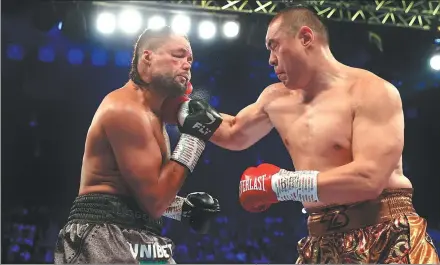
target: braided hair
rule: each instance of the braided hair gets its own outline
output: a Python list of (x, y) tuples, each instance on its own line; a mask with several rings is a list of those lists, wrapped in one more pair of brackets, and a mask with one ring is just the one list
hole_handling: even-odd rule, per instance
[[(150, 84), (144, 81), (143, 81), (139, 74), (138, 67), (139, 58), (144, 50), (155, 50), (168, 38), (176, 33), (168, 26), (165, 26), (159, 29), (147, 29), (143, 31), (138, 38), (134, 48), (131, 64), (129, 75), (129, 79), (133, 81), (136, 84), (140, 86), (147, 86)], [(188, 39), (185, 35), (184, 38)]]

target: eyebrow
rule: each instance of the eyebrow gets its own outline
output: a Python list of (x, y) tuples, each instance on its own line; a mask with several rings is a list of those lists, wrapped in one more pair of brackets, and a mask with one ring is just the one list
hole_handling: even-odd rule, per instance
[(273, 39), (269, 39), (266, 44), (266, 48), (269, 50), (273, 42)]
[(194, 61), (194, 58), (192, 53), (188, 50), (184, 48), (177, 48), (176, 50), (177, 52), (181, 52), (187, 54), (189, 54), (191, 58), (191, 61)]

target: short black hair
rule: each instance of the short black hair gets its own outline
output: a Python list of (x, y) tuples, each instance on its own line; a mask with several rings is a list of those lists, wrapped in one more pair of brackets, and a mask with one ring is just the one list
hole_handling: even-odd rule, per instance
[[(137, 67), (139, 58), (144, 50), (155, 50), (167, 40), (171, 36), (176, 34), (172, 29), (172, 28), (168, 26), (164, 26), (159, 29), (146, 29), (139, 35), (138, 39), (135, 44), (133, 52), (131, 64), (131, 68), (129, 74), (129, 78), (135, 83), (141, 86), (148, 85), (140, 78)], [(188, 39), (185, 35), (184, 38)]]
[(314, 10), (306, 6), (302, 5), (295, 5), (297, 6), (292, 6), (279, 11), (271, 21), (271, 23), (278, 19), (282, 19), (282, 26), (285, 27), (294, 32), (297, 32), (301, 26), (307, 26), (311, 28), (315, 32), (321, 35), (326, 43), (330, 42), (329, 41), (328, 30), (321, 19)]

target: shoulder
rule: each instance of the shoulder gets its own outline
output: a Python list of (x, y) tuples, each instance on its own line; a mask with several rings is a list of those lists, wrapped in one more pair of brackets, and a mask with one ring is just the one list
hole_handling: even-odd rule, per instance
[(109, 130), (114, 130), (130, 132), (146, 131), (150, 128), (151, 130), (151, 124), (149, 112), (143, 108), (138, 103), (121, 96), (116, 90), (107, 95), (103, 100), (99, 109), (100, 122), (107, 132)]
[(258, 102), (262, 103), (264, 105), (271, 101), (281, 93), (285, 91), (287, 91), (287, 89), (282, 82), (278, 82), (270, 85), (266, 87), (260, 95), (258, 99)]
[(353, 98), (358, 105), (363, 103), (369, 103), (373, 102), (389, 104), (400, 104), (401, 100), (400, 94), (397, 88), (389, 82), (369, 71), (361, 69), (354, 69), (352, 74), (354, 80), (350, 88), (350, 92)]

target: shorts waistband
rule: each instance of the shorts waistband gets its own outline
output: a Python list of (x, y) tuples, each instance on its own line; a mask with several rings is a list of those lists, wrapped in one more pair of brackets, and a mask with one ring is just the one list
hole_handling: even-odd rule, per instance
[(118, 225), (125, 228), (135, 228), (151, 230), (156, 233), (160, 234), (162, 229), (163, 222), (162, 218), (154, 219), (148, 216), (148, 214), (141, 210), (134, 198), (126, 196), (109, 194), (91, 193), (92, 194), (80, 195), (75, 199), (68, 218), (68, 223), (109, 223)]
[(339, 233), (374, 225), (392, 220), (404, 214), (416, 215), (412, 202), (413, 189), (388, 189), (383, 191), (381, 195), (376, 199), (347, 205), (331, 205), (323, 207), (312, 208), (306, 209), (309, 214), (308, 223), (308, 228), (310, 236), (320, 236), (328, 234)]

